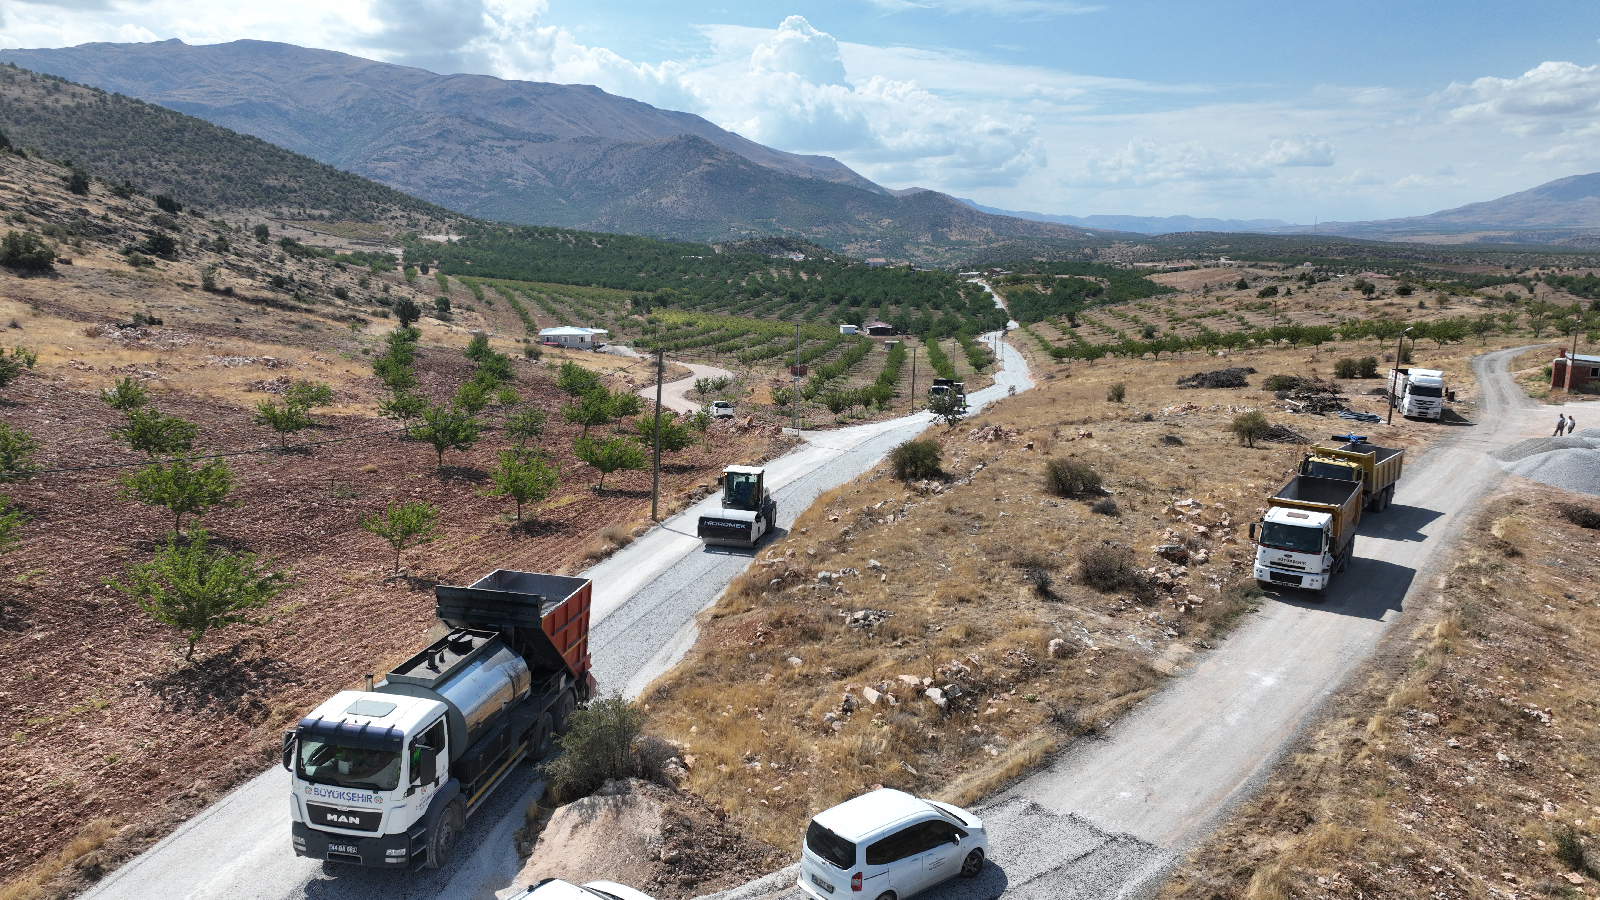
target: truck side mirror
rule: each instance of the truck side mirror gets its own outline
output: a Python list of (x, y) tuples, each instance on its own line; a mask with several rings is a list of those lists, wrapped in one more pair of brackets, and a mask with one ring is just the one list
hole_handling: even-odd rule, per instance
[(1253, 542), (1257, 540), (1257, 523), (1251, 523), (1249, 527), (1249, 539)]
[(414, 783), (425, 784), (433, 782), (437, 776), (437, 749), (424, 746), (419, 749), (419, 756), (417, 770), (414, 774), (412, 779)]
[(292, 771), (295, 750), (296, 732), (293, 730), (286, 730), (282, 736), (282, 744), (281, 759), (283, 768)]

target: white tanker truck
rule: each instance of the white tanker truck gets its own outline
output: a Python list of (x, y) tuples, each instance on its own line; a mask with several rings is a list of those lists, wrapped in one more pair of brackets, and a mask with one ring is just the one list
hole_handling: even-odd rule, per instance
[(595, 691), (587, 644), (592, 584), (586, 579), (499, 569), (467, 587), (437, 586), (435, 611), (448, 633), (374, 683), (367, 675), (365, 690), (338, 692), (284, 734), (282, 762), (292, 775), (291, 838), (297, 856), (381, 868), (404, 868), (416, 863), (435, 869), (448, 861), (466, 822), (523, 758), (544, 756), (572, 712)]

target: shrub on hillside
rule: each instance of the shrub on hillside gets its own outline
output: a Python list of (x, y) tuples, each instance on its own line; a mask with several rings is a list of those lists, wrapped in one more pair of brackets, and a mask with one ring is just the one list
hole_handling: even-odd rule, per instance
[(1078, 555), (1078, 574), (1082, 583), (1101, 592), (1134, 591), (1144, 587), (1144, 572), (1138, 566), (1133, 551), (1125, 546), (1109, 544), (1102, 544), (1084, 548)]
[(642, 737), (643, 713), (618, 693), (592, 702), (571, 714), (566, 733), (556, 739), (562, 754), (545, 765), (547, 785), (554, 801), (563, 804), (591, 795), (608, 781), (638, 777), (657, 779), (665, 759), (657, 741)]
[(1359, 364), (1357, 360), (1353, 358), (1340, 358), (1335, 362), (1334, 369), (1334, 374), (1336, 378), (1347, 379), (1353, 379), (1359, 377)]
[(890, 460), (895, 478), (902, 481), (918, 480), (942, 476), (940, 446), (935, 440), (912, 440), (895, 447), (890, 454)]
[(1298, 376), (1275, 374), (1267, 376), (1263, 383), (1263, 389), (1271, 392), (1282, 391), (1292, 391), (1302, 386), (1304, 379)]
[(1046, 488), (1050, 492), (1059, 496), (1069, 496), (1100, 491), (1102, 486), (1101, 476), (1087, 463), (1074, 460), (1052, 460), (1046, 461), (1045, 478)]
[(53, 270), (55, 254), (38, 235), (13, 231), (8, 231), (0, 242), (0, 264), (6, 267), (28, 272), (44, 272)]
[(1107, 399), (1109, 402), (1120, 403), (1124, 402), (1126, 397), (1126, 386), (1124, 382), (1116, 382), (1109, 387), (1107, 394)]
[(1378, 360), (1372, 356), (1367, 356), (1358, 359), (1358, 377), (1363, 378), (1374, 378), (1378, 377)]
[(1271, 430), (1271, 426), (1265, 415), (1258, 411), (1253, 411), (1236, 415), (1227, 428), (1241, 442), (1253, 448), (1255, 440), (1265, 437)]
[(1090, 508), (1092, 512), (1113, 517), (1118, 517), (1122, 514), (1119, 506), (1115, 499), (1108, 497), (1097, 501)]

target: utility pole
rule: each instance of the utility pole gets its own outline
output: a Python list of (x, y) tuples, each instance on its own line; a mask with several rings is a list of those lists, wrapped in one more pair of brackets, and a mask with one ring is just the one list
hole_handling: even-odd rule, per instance
[(1395, 406), (1398, 405), (1399, 399), (1397, 388), (1398, 379), (1396, 375), (1401, 363), (1403, 342), (1405, 335), (1410, 333), (1413, 328), (1408, 328), (1402, 331), (1397, 339), (1397, 349), (1394, 367), (1391, 371), (1389, 386), (1390, 390), (1390, 407), (1386, 424), (1391, 425)]
[(798, 390), (798, 359), (801, 341), (801, 324), (797, 320), (796, 327), (796, 333), (794, 354), (791, 360), (791, 384), (793, 394), (791, 398), (792, 414), (792, 430), (798, 431), (798, 417), (800, 398)]
[(657, 383), (654, 438), (654, 453), (651, 521), (659, 521), (658, 514), (660, 459), (660, 437), (664, 367), (664, 347), (658, 345), (657, 354)]
[(912, 375), (911, 398), (912, 410), (917, 409), (918, 399), (918, 395), (916, 390), (917, 378), (917, 371), (916, 364), (918, 347), (912, 346)]

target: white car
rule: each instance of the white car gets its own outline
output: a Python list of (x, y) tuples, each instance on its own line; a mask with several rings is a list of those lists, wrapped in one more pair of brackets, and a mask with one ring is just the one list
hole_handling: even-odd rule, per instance
[(735, 409), (731, 402), (724, 400), (712, 401), (708, 409), (710, 414), (714, 418), (732, 418), (735, 414)]
[(983, 870), (989, 848), (983, 822), (973, 814), (952, 805), (926, 800), (892, 789), (878, 789), (834, 807), (812, 818), (804, 839), (798, 886), (815, 900), (843, 900), (857, 897), (881, 900), (903, 900), (956, 876), (975, 877)]
[(547, 878), (527, 887), (522, 893), (512, 895), (508, 900), (654, 900), (647, 895), (619, 883), (605, 881), (588, 882), (581, 886), (553, 878)]

